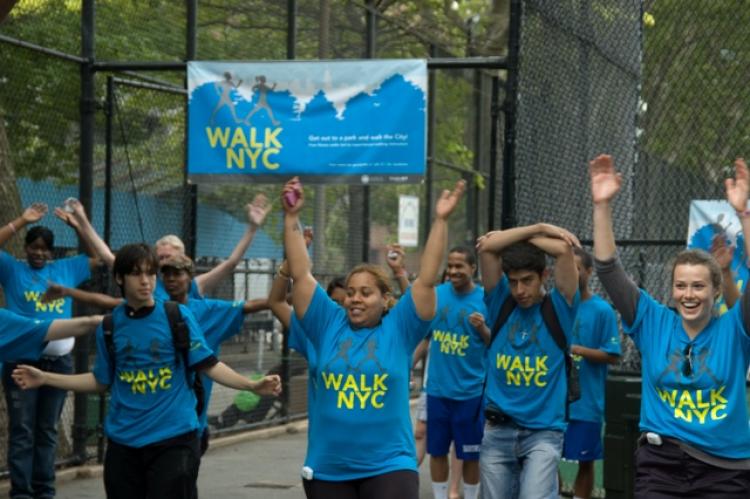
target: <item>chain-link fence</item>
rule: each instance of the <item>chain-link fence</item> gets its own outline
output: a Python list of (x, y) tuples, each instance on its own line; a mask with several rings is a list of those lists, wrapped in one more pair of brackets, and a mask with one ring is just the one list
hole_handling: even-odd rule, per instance
[[(425, 4), (306, 0), (295, 2), (293, 38), (289, 31), (289, 3), (252, 1), (198, 2), (90, 0), (59, 3), (40, 0), (19, 0), (0, 26), (0, 188), (1, 222), (7, 223), (35, 200), (59, 207), (67, 197), (88, 197), (78, 186), (91, 183), (89, 212), (94, 226), (114, 250), (131, 241), (153, 242), (167, 233), (180, 236), (204, 272), (228, 256), (246, 231), (245, 205), (260, 191), (275, 199), (281, 186), (251, 184), (192, 186), (184, 181), (185, 125), (184, 60), (248, 60), (309, 59), (451, 57), (498, 55), (508, 21), (503, 6), (491, 5), (434, 8)], [(500, 157), (502, 87), (497, 70), (455, 68), (431, 70), (431, 134), (429, 181), (423, 185), (309, 186), (302, 221), (316, 232), (312, 250), (315, 275), (325, 284), (364, 259), (383, 264), (385, 244), (396, 242), (399, 193), (420, 197), (420, 240), (426, 236), (431, 200), (461, 177), (470, 185), (466, 199), (451, 221), (450, 244), (470, 244), (500, 213), (491, 179)], [(244, 374), (269, 372), (290, 361), (283, 405), (272, 400), (249, 403), (235, 392), (216, 389), (208, 409), (214, 434), (306, 414), (306, 364), (296, 353), (285, 354), (281, 329), (268, 312), (249, 315), (240, 333), (221, 346), (221, 359)], [(282, 216), (272, 211), (231, 278), (226, 279), (209, 295), (232, 301), (266, 297), (275, 268), (283, 256), (281, 236)], [(60, 426), (59, 462), (81, 457), (74, 448), (74, 440), (83, 438), (92, 456), (101, 424), (99, 396), (68, 396)], [(73, 230), (49, 214), (42, 222), (55, 232), (59, 256), (77, 253), (78, 242)], [(81, 177), (82, 116), (93, 112), (93, 162), (86, 178)], [(0, 411), (0, 475), (6, 467), (6, 411)], [(80, 342), (79, 366), (93, 366), (93, 338)], [(105, 270), (88, 287), (117, 294)], [(18, 235), (3, 248), (22, 259), (23, 249)], [(407, 269), (418, 271), (418, 249), (407, 251)], [(82, 86), (93, 73), (93, 101)], [(85, 33), (93, 33), (93, 50), (87, 53)], [(368, 12), (374, 35), (368, 40)], [(85, 26), (88, 15), (93, 17), (92, 29)]]

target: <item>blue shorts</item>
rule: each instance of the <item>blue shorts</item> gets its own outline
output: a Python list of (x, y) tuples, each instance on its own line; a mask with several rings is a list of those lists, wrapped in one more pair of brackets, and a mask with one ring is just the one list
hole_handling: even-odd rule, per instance
[(484, 419), (481, 408), (482, 396), (466, 400), (455, 400), (427, 395), (427, 452), (432, 456), (440, 457), (448, 454), (451, 442), (455, 442), (456, 456), (462, 460), (475, 461), (479, 460), (479, 451), (483, 435)]
[(601, 434), (602, 430), (602, 424), (594, 422), (571, 420), (568, 425), (565, 435), (562, 455), (563, 459), (572, 461), (587, 462), (603, 459), (603, 450)]

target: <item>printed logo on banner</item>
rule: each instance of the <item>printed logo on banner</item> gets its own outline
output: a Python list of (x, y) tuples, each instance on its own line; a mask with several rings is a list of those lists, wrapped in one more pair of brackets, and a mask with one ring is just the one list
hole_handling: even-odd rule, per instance
[[(715, 238), (722, 238), (725, 244), (733, 248), (731, 268), (734, 279), (740, 291), (744, 290), (750, 274), (746, 261), (744, 237), (739, 220), (736, 215), (734, 210), (728, 202), (715, 200), (695, 200), (690, 203), (689, 223), (687, 244), (688, 248), (698, 248), (710, 252)], [(720, 314), (728, 311), (723, 296), (716, 304)]]
[(424, 173), (426, 154), (426, 91), (427, 73), (425, 60), (349, 61), (238, 63), (188, 62), (188, 173), (194, 181), (235, 181), (240, 178), (255, 180), (302, 175), (307, 181), (319, 182), (342, 181), (356, 183), (417, 182)]

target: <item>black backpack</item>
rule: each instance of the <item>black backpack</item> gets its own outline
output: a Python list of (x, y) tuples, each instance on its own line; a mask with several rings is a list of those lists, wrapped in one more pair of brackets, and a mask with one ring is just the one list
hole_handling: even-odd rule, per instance
[[(568, 412), (569, 404), (580, 399), (581, 394), (580, 389), (578, 369), (569, 352), (566, 338), (559, 321), (549, 294), (546, 294), (541, 303), (541, 312), (543, 320), (555, 343), (564, 354), (567, 385), (566, 404), (566, 419), (568, 419)], [(490, 343), (487, 348), (489, 349), (495, 339), (517, 305), (517, 303), (512, 296), (508, 296), (501, 307), (492, 329)]]
[[(184, 369), (186, 376), (187, 386), (192, 387), (196, 397), (196, 412), (199, 418), (204, 412), (205, 392), (200, 374), (191, 375), (188, 358), (190, 347), (190, 340), (189, 329), (182, 316), (177, 301), (167, 301), (163, 303), (172, 334), (173, 344), (177, 357), (176, 362), (179, 363), (181, 358), (184, 365)], [(102, 323), (106, 348), (113, 371), (116, 364), (114, 341), (114, 326), (112, 314), (106, 314)]]

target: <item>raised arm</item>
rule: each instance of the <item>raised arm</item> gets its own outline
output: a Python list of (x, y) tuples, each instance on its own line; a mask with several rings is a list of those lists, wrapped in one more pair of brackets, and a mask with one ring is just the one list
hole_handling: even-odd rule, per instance
[(244, 390), (251, 391), (259, 395), (269, 395), (276, 396), (281, 393), (282, 386), (279, 375), (268, 375), (259, 380), (251, 380), (235, 371), (231, 368), (222, 362), (218, 362), (202, 372), (214, 381), (224, 386), (238, 390)]
[(387, 255), (386, 256), (386, 261), (392, 272), (400, 288), (401, 294), (405, 293), (409, 285), (408, 274), (405, 265), (405, 253), (401, 245), (396, 244), (386, 246)]
[(208, 272), (199, 275), (195, 277), (196, 284), (201, 295), (212, 291), (218, 284), (223, 279), (230, 276), (243, 257), (250, 245), (258, 228), (262, 224), (271, 208), (266, 196), (262, 194), (257, 194), (251, 203), (246, 206), (248, 221), (248, 226), (243, 236), (233, 250), (228, 259), (225, 260)]
[[(294, 282), (292, 289), (292, 299), (295, 313), (300, 320), (305, 314), (314, 294), (317, 284), (311, 272), (311, 264), (308, 254), (299, 218), (299, 214), (304, 203), (304, 190), (299, 181), (298, 177), (293, 177), (284, 187), (281, 194), (281, 203), (285, 212), (284, 221), (284, 244), (290, 275)], [(290, 206), (288, 200), (296, 198), (296, 202)]]
[(38, 368), (26, 365), (19, 365), (13, 371), (12, 376), (17, 385), (24, 390), (38, 388), (44, 385), (50, 386), (64, 390), (69, 390), (77, 392), (94, 393), (99, 393), (103, 392), (107, 389), (107, 385), (103, 385), (97, 382), (92, 372), (87, 373), (68, 375), (48, 372), (39, 370)]
[(740, 297), (740, 293), (734, 280), (734, 276), (731, 267), (735, 247), (727, 244), (725, 233), (720, 233), (713, 236), (710, 252), (720, 266), (722, 273), (722, 294), (727, 308), (732, 308)]
[(7, 242), (11, 238), (24, 227), (29, 224), (35, 223), (42, 219), (46, 214), (48, 209), (46, 204), (40, 203), (33, 203), (32, 205), (25, 209), (23, 213), (10, 222), (0, 228), (0, 247), (4, 246)]
[(445, 256), (447, 241), (447, 219), (455, 209), (463, 195), (465, 188), (465, 182), (461, 180), (456, 183), (454, 191), (444, 190), (437, 201), (435, 208), (435, 218), (421, 257), (419, 273), (412, 286), (412, 295), (418, 316), (424, 320), (430, 320), (435, 316), (436, 298), (435, 287), (439, 280), (440, 267)]
[[(737, 158), (734, 163), (735, 169), (735, 177), (727, 179), (725, 181), (726, 194), (727, 200), (736, 211), (740, 220), (745, 241), (745, 253), (746, 257), (750, 257), (750, 241), (747, 240), (750, 236), (750, 211), (747, 206), (748, 197), (748, 193), (750, 189), (750, 177), (746, 163), (743, 158)], [(747, 286), (742, 296), (742, 312), (746, 328), (750, 321), (750, 293)], [(748, 264), (747, 260), (744, 264)]]
[(123, 299), (100, 293), (87, 291), (76, 288), (65, 287), (55, 283), (48, 283), (48, 287), (41, 299), (44, 304), (61, 298), (70, 297), (79, 302), (89, 304), (105, 310), (111, 310), (123, 302)]
[(620, 190), (623, 176), (615, 170), (613, 159), (610, 155), (599, 155), (589, 163), (589, 169), (593, 207), (593, 223), (594, 257), (599, 260), (609, 260), (616, 256), (616, 248), (613, 227), (611, 202)]
[(608, 155), (599, 155), (589, 163), (589, 169), (593, 207), (593, 231), (595, 266), (597, 275), (623, 320), (627, 324), (633, 324), (640, 294), (636, 285), (625, 273), (623, 268), (616, 258), (616, 250), (613, 227), (611, 202), (621, 188), (622, 176), (615, 169), (612, 157)]
[(535, 236), (528, 241), (555, 259), (554, 272), (555, 282), (555, 286), (566, 299), (571, 305), (579, 286), (577, 267), (574, 258), (573, 245), (577, 243), (577, 239), (571, 240), (547, 236)]
[(542, 237), (555, 238), (566, 242), (570, 245), (579, 245), (577, 238), (567, 230), (549, 224), (539, 223), (531, 225), (502, 230), (494, 230), (478, 238), (476, 247), (480, 258), (482, 284), (486, 292), (492, 291), (502, 277), (502, 262), (500, 254), (505, 248), (516, 243), (529, 240), (535, 237)]
[(111, 269), (114, 263), (115, 257), (109, 247), (99, 235), (90, 222), (85, 212), (83, 205), (77, 200), (70, 200), (69, 205), (74, 211), (66, 216), (71, 220), (67, 223), (77, 229), (79, 237), (86, 247), (90, 249), (107, 267)]
[(95, 315), (68, 319), (57, 319), (52, 322), (45, 337), (45, 341), (50, 341), (73, 337), (83, 336), (93, 332), (102, 321), (103, 315)]
[(274, 279), (268, 297), (268, 305), (274, 315), (281, 323), (285, 329), (290, 327), (292, 308), (287, 301), (287, 293), (290, 277), (286, 260), (284, 260), (280, 266)]
[[(92, 243), (90, 239), (82, 236), (81, 228), (76, 217), (74, 217), (72, 212), (69, 212), (62, 208), (56, 207), (54, 210), (54, 215), (74, 230), (84, 246), (86, 253), (89, 257), (89, 268), (93, 271), (99, 264), (99, 258), (96, 247)], [(73, 199), (71, 199), (68, 203), (69, 204), (73, 203)]]

